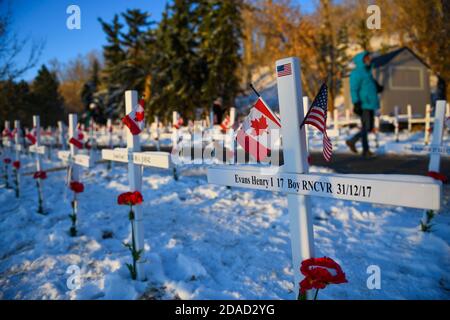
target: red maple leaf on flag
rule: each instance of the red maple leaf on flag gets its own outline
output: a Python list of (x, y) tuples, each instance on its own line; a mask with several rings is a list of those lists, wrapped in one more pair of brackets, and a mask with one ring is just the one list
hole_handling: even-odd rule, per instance
[(144, 112), (136, 112), (135, 117), (135, 119), (134, 120), (139, 122), (144, 120)]
[(254, 129), (253, 134), (253, 135), (258, 136), (263, 134), (264, 132), (268, 127), (268, 125), (265, 117), (263, 116), (262, 116), (258, 119), (251, 120), (251, 127)]

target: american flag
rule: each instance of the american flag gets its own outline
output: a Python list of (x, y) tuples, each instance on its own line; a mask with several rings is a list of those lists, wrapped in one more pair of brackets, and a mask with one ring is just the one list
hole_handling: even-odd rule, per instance
[(291, 75), (292, 73), (291, 63), (288, 63), (283, 65), (277, 66), (277, 76), (280, 77)]
[(322, 132), (323, 136), (323, 156), (328, 163), (331, 159), (332, 151), (332, 145), (331, 141), (327, 135), (326, 129), (327, 113), (328, 89), (327, 85), (324, 83), (321, 87), (310, 108), (304, 120), (303, 124), (307, 124), (311, 125), (315, 127)]

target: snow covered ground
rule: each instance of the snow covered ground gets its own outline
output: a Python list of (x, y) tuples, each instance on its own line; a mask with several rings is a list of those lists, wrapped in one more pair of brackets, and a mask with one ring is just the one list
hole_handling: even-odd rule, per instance
[[(0, 299), (137, 299), (142, 297), (156, 299), (292, 299), (293, 291), (288, 215), (286, 197), (282, 194), (241, 189), (232, 189), (206, 184), (205, 167), (184, 166), (180, 181), (174, 181), (169, 171), (145, 169), (143, 186), (145, 230), (147, 282), (131, 281), (125, 263), (130, 262), (130, 254), (121, 242), (130, 240), (130, 230), (126, 207), (117, 206), (117, 195), (128, 190), (126, 167), (117, 165), (109, 172), (104, 165), (97, 165), (92, 171), (83, 171), (82, 180), (86, 189), (80, 197), (79, 220), (79, 237), (71, 238), (68, 234), (71, 193), (64, 186), (66, 171), (50, 172), (44, 183), (45, 202), (50, 212), (45, 217), (36, 213), (37, 193), (33, 178), (25, 175), (22, 180), (22, 198), (17, 202), (13, 191), (0, 188)], [(432, 233), (423, 233), (418, 229), (423, 210), (392, 207), (318, 198), (312, 200), (313, 209), (316, 256), (329, 256), (339, 262), (346, 273), (349, 283), (329, 287), (319, 293), (319, 299), (450, 299), (450, 192), (446, 188), (443, 211), (435, 217)], [(369, 275), (365, 272), (370, 264), (381, 267), (381, 290), (369, 290), (365, 284)], [(76, 290), (68, 290), (67, 281), (71, 275), (65, 272), (72, 264), (81, 268), (82, 286)], [(24, 172), (34, 171), (32, 159), (23, 156)], [(60, 166), (59, 162), (46, 160), (46, 168)], [(328, 171), (323, 168), (313, 167), (312, 171)]]

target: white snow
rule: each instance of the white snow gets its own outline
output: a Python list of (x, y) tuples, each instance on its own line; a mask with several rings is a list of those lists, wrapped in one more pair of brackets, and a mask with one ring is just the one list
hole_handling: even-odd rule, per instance
[[(116, 204), (117, 195), (128, 190), (126, 166), (116, 165), (109, 173), (104, 165), (98, 165), (90, 172), (83, 170), (82, 179), (86, 191), (80, 195), (78, 238), (68, 236), (71, 193), (64, 186), (66, 171), (50, 172), (44, 183), (45, 203), (50, 212), (45, 217), (36, 213), (37, 192), (32, 176), (22, 177), (22, 198), (17, 202), (13, 190), (0, 189), (0, 299), (137, 299), (141, 297), (160, 299), (293, 299), (293, 278), (286, 197), (282, 194), (242, 189), (231, 189), (207, 184), (204, 166), (184, 166), (179, 182), (174, 181), (169, 171), (145, 169), (143, 184), (147, 282), (131, 281), (126, 265), (132, 258), (122, 242), (130, 240), (130, 229), (126, 208)], [(423, 234), (418, 227), (422, 214), (421, 210), (382, 206), (319, 198), (312, 198), (313, 208), (316, 256), (329, 256), (340, 263), (347, 275), (349, 284), (330, 286), (319, 294), (319, 299), (450, 299), (450, 226), (449, 193), (447, 190), (442, 212), (434, 218), (433, 232)], [(381, 290), (369, 290), (365, 284), (369, 275), (365, 272), (370, 264), (381, 267)], [(81, 288), (71, 291), (67, 285), (69, 275), (65, 272), (70, 265), (77, 265), (81, 270)], [(33, 159), (23, 156), (24, 172), (33, 171)], [(61, 163), (46, 160), (45, 168), (56, 167)], [(329, 173), (329, 169), (313, 167), (312, 171)], [(103, 238), (107, 233), (112, 233), (112, 238)]]

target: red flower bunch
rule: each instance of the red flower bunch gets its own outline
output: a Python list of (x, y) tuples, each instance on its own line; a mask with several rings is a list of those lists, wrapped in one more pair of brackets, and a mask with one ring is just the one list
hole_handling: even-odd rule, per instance
[(427, 174), (427, 176), (431, 177), (436, 180), (442, 181), (444, 184), (448, 182), (448, 178), (445, 175), (438, 172), (433, 171), (429, 171)]
[(11, 159), (10, 158), (6, 158), (2, 161), (6, 164), (10, 164), (11, 163)]
[(330, 258), (326, 257), (321, 258), (311, 258), (303, 261), (301, 265), (300, 271), (305, 277), (300, 283), (300, 293), (303, 297), (305, 295), (307, 290), (313, 289), (323, 289), (329, 284), (340, 284), (348, 282), (340, 265)]
[(18, 170), (20, 169), (21, 165), (20, 161), (14, 161), (13, 164), (12, 164), (15, 169)]
[(34, 173), (34, 179), (46, 179), (47, 177), (47, 175), (45, 171), (38, 171)]
[(73, 192), (78, 193), (82, 193), (84, 190), (84, 185), (81, 183), (77, 181), (74, 181), (70, 182), (70, 188)]
[(136, 192), (129, 192), (123, 193), (118, 196), (118, 204), (121, 205), (137, 205), (142, 203), (143, 202), (143, 198), (142, 194), (138, 191), (134, 191)]

